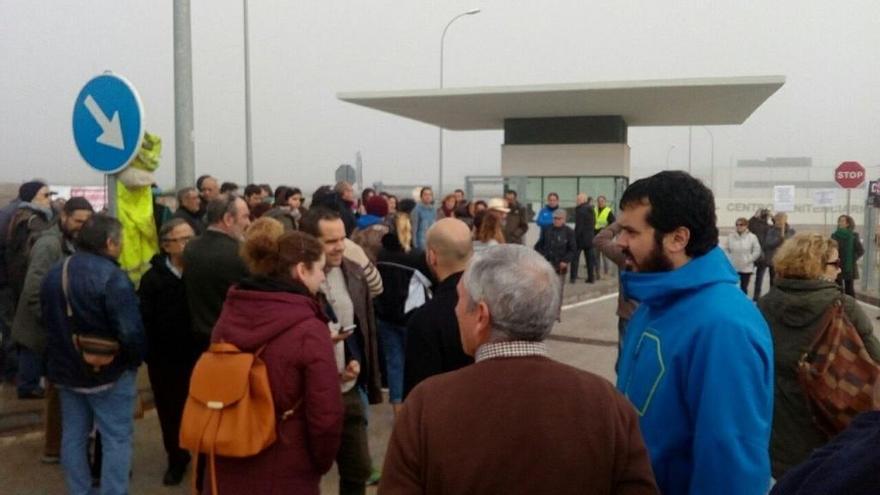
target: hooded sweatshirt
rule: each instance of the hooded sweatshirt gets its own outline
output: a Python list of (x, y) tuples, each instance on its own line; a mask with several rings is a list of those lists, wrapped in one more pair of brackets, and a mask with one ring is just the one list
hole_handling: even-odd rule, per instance
[(626, 295), (641, 303), (627, 327), (616, 386), (631, 400), (639, 415), (641, 430), (649, 451), (658, 486), (663, 494), (732, 494), (753, 495), (767, 492), (770, 480), (768, 448), (773, 410), (773, 349), (769, 330), (760, 313), (739, 289), (739, 279), (722, 250), (718, 247), (673, 271), (650, 273), (624, 272), (621, 277)]

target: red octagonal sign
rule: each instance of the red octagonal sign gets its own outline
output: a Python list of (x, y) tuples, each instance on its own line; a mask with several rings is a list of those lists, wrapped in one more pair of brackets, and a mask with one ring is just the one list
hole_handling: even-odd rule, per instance
[(866, 175), (865, 170), (861, 164), (855, 161), (845, 161), (838, 166), (835, 170), (835, 180), (842, 188), (849, 189), (856, 188), (863, 184)]

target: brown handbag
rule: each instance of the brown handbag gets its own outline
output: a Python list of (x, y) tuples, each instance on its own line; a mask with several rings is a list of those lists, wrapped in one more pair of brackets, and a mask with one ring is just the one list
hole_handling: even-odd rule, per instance
[(71, 328), (73, 345), (85, 363), (96, 373), (100, 372), (102, 368), (112, 363), (120, 351), (120, 343), (115, 339), (93, 334), (84, 333), (77, 330), (74, 324), (72, 307), (70, 303), (68, 267), (71, 258), (67, 258), (64, 262), (62, 270), (62, 289), (65, 299), (67, 320)]
[(844, 430), (856, 415), (880, 407), (873, 393), (874, 385), (880, 378), (880, 367), (870, 356), (858, 331), (844, 313), (842, 302), (839, 298), (831, 305), (823, 318), (821, 327), (809, 349), (798, 361), (797, 369), (799, 381), (808, 399), (815, 424), (829, 436), (833, 436)]

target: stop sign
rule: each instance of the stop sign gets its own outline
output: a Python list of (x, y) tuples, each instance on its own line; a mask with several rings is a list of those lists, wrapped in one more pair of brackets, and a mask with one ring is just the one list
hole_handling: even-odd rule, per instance
[(845, 161), (838, 166), (835, 170), (835, 181), (842, 187), (846, 189), (851, 189), (859, 187), (865, 181), (865, 170), (859, 162), (851, 161)]

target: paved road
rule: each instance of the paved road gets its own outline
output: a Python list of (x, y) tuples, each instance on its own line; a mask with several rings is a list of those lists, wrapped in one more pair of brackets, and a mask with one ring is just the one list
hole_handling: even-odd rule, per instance
[[(614, 364), (617, 352), (617, 320), (614, 314), (617, 299), (613, 295), (571, 305), (563, 312), (562, 321), (556, 328), (549, 343), (551, 354), (555, 359), (598, 374), (610, 380), (614, 380)], [(56, 495), (65, 493), (61, 467), (41, 465), (40, 460), (42, 438), (39, 432), (20, 436), (0, 439), (0, 491), (5, 495)], [(172, 488), (161, 487), (161, 479), (165, 466), (157, 418), (154, 411), (149, 411), (144, 419), (136, 422), (134, 465), (131, 491), (133, 495), (150, 494), (189, 494), (188, 485)], [(371, 408), (371, 447), (376, 465), (381, 464), (392, 422), (390, 407), (385, 404)], [(337, 480), (335, 469), (326, 476), (322, 485), (322, 493), (336, 493)], [(873, 320), (880, 313), (875, 307), (865, 306), (866, 311)]]

